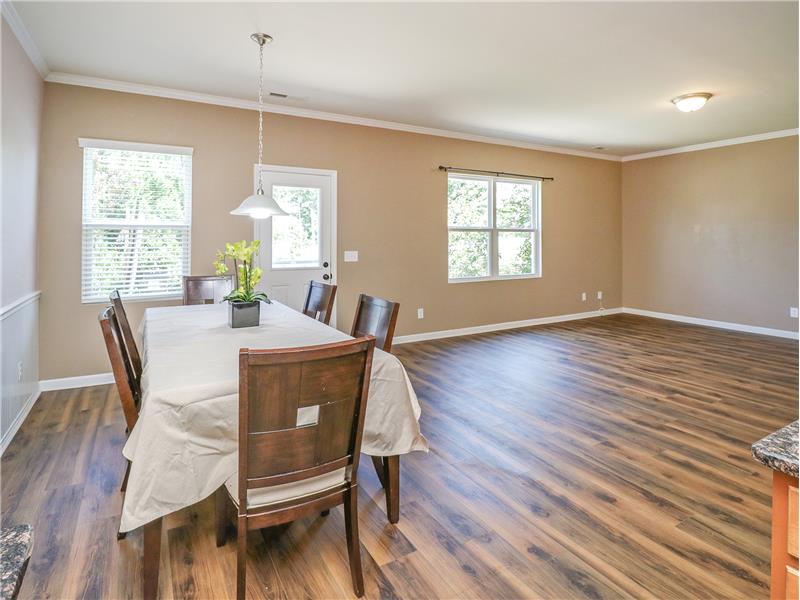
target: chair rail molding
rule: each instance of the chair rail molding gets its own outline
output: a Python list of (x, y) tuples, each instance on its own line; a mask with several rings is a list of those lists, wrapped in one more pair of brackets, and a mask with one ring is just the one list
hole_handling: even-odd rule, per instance
[(37, 290), (19, 298), (5, 306), (0, 307), (0, 320), (4, 320), (31, 303), (38, 301), (41, 295), (41, 291)]

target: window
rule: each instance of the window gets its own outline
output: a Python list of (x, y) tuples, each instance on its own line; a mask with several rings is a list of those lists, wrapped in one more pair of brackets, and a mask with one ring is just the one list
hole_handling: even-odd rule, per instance
[(272, 269), (319, 268), (321, 261), (320, 226), (321, 202), (321, 188), (278, 185), (272, 185), (273, 198), (289, 216), (272, 216)]
[(540, 181), (466, 175), (451, 173), (448, 177), (448, 278), (450, 282), (538, 277), (540, 273), (541, 251)]
[(158, 299), (181, 297), (183, 275), (190, 274), (192, 148), (187, 148), (84, 139), (79, 139), (79, 145), (84, 148), (83, 178), (82, 247), (82, 303), (107, 301), (110, 292), (117, 288), (125, 299)]

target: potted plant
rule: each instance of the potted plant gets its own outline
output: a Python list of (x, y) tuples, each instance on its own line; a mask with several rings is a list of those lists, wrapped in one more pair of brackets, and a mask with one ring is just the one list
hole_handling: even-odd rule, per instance
[(235, 286), (233, 291), (224, 298), (229, 304), (229, 325), (233, 328), (258, 326), (260, 318), (260, 302), (272, 303), (266, 294), (255, 290), (255, 287), (261, 279), (262, 269), (257, 267), (253, 268), (253, 257), (258, 253), (260, 241), (255, 239), (249, 246), (245, 240), (234, 243), (226, 243), (225, 250), (217, 252), (217, 258), (214, 263), (216, 274), (221, 275), (228, 273), (228, 259), (232, 260), (233, 266)]

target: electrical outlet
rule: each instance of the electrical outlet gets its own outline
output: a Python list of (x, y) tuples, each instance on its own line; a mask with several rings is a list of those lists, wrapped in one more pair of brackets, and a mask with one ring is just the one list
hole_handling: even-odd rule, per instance
[(22, 361), (21, 361), (17, 363), (17, 375), (18, 383), (22, 382), (23, 376), (23, 365)]
[(418, 319), (423, 319), (424, 317), (424, 310), (421, 306), (419, 309), (418, 307), (417, 313)]
[(344, 250), (344, 262), (358, 262), (359, 258), (358, 251), (356, 250)]
[(597, 294), (597, 298), (598, 300), (602, 300), (603, 298), (603, 293), (602, 291), (598, 291)]
[(581, 301), (586, 302), (587, 300), (587, 294), (586, 292), (582, 292), (581, 297)]
[(796, 307), (791, 307), (789, 310), (789, 316), (792, 318), (798, 318), (798, 308)]

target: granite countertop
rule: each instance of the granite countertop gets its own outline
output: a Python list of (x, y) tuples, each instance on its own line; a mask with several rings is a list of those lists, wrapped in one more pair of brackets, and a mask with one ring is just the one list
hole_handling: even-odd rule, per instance
[(798, 420), (768, 435), (752, 445), (752, 454), (758, 461), (775, 470), (780, 471), (796, 478), (798, 477)]
[(25, 524), (9, 527), (3, 527), (0, 533), (0, 598), (13, 598), (18, 591), (31, 553), (33, 541), (33, 530), (30, 525)]

